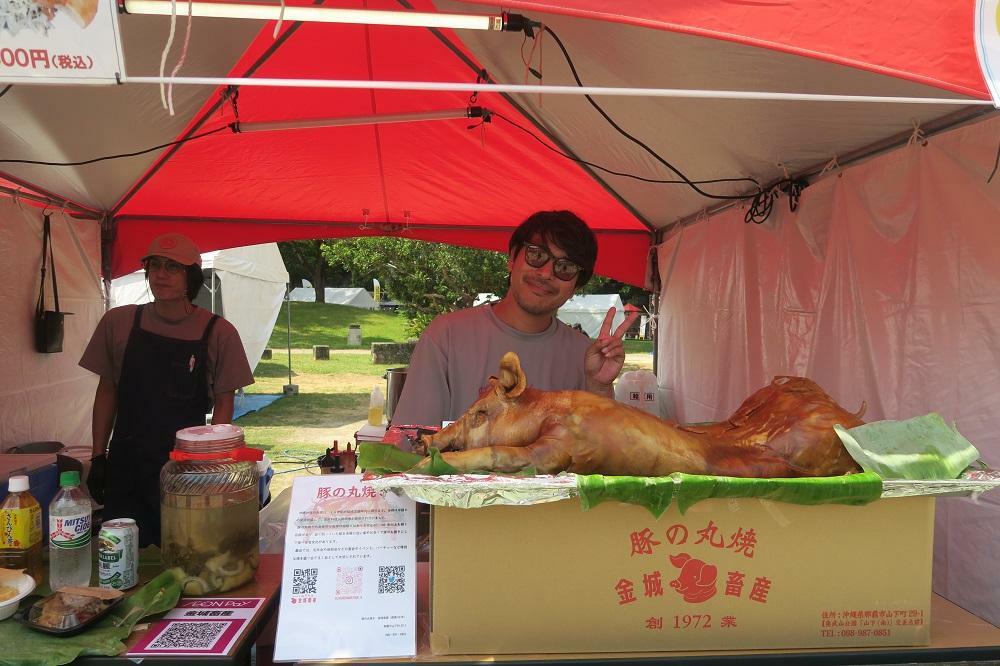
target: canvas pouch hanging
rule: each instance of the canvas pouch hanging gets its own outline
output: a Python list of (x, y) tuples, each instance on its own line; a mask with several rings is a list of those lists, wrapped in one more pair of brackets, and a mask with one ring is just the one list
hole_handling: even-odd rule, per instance
[[(37, 353), (57, 353), (62, 351), (64, 336), (64, 318), (67, 313), (60, 312), (56, 271), (51, 234), (50, 215), (46, 214), (44, 218), (40, 289), (36, 307), (34, 327), (35, 346)], [(45, 282), (47, 263), (51, 263), (51, 281), (55, 310), (45, 310)]]

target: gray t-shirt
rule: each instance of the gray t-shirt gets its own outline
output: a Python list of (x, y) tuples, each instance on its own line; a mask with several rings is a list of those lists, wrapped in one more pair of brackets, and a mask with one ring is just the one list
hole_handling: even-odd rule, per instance
[(587, 336), (554, 319), (548, 330), (535, 334), (522, 333), (505, 324), (496, 317), (490, 304), (440, 315), (425, 329), (412, 355), (402, 395), (394, 410), (392, 421), (393, 425), (440, 425), (442, 420), (455, 420), (475, 402), (488, 383), (489, 377), (498, 375), (500, 358), (508, 351), (517, 352), (529, 386), (543, 390), (585, 390), (584, 356), (591, 341)]

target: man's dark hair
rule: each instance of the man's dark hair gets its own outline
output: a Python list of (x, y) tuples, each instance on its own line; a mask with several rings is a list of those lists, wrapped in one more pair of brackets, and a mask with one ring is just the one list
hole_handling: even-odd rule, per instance
[(582, 268), (576, 277), (576, 289), (585, 286), (593, 274), (594, 266), (596, 262), (598, 249), (595, 235), (582, 219), (567, 209), (557, 211), (539, 211), (530, 216), (515, 229), (509, 241), (509, 252), (514, 260), (524, 244), (532, 242), (533, 237), (539, 236), (544, 244), (554, 244), (564, 251), (569, 259)]
[[(186, 295), (189, 301), (193, 302), (204, 284), (205, 280), (201, 267), (195, 264), (185, 266), (186, 290)], [(144, 272), (147, 281), (149, 278), (149, 269), (145, 267)]]

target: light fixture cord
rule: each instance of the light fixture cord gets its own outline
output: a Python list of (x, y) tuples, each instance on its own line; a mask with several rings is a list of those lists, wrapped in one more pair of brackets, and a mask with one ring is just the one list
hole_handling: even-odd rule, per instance
[[(164, 76), (166, 65), (166, 61), (174, 39), (176, 24), (176, 0), (171, 0), (171, 15), (169, 35), (165, 46), (161, 55), (159, 74), (162, 80)], [(165, 84), (161, 81), (159, 85), (160, 87), (161, 103), (164, 109), (169, 109), (166, 97), (166, 91)]]
[(186, 32), (184, 41), (179, 59), (172, 71), (170, 76), (171, 80), (168, 86), (168, 90), (167, 94), (169, 115), (174, 116), (175, 114), (173, 106), (172, 89), (173, 83), (173, 79), (184, 64), (187, 56), (192, 27), (193, 0), (188, 0), (188, 11)]

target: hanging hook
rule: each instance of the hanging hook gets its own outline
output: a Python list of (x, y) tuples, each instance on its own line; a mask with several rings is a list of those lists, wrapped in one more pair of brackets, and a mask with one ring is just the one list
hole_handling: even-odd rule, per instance
[(818, 175), (817, 178), (821, 177), (830, 172), (836, 171), (839, 178), (842, 174), (841, 171), (841, 167), (836, 156), (834, 156), (824, 167)]
[(368, 230), (368, 222), (370, 211), (371, 210), (367, 208), (362, 208), (362, 223), (360, 226), (360, 230)]
[(916, 119), (912, 119), (913, 131), (907, 142), (907, 146), (911, 146), (918, 142), (922, 146), (926, 146), (928, 142), (925, 134), (920, 127), (919, 123)]

